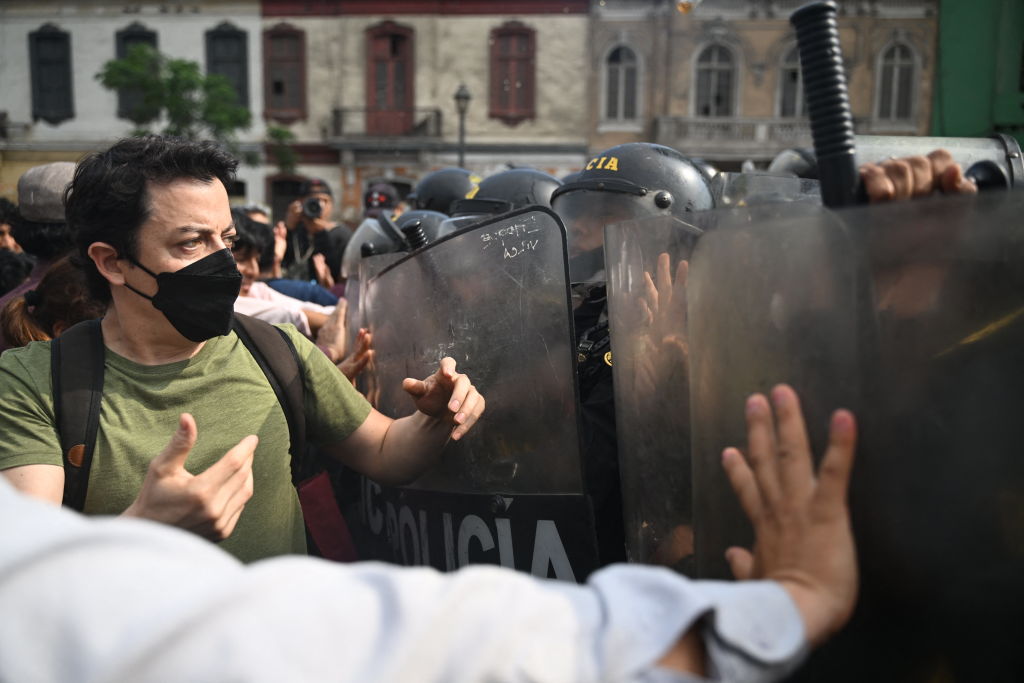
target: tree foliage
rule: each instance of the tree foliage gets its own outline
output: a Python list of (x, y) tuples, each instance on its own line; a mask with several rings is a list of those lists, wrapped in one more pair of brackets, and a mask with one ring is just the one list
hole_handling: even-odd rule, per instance
[(294, 174), (298, 157), (290, 144), (295, 141), (296, 136), (286, 127), (275, 125), (268, 125), (267, 132), (268, 145), (267, 149), (268, 153), (283, 174)]
[(156, 126), (163, 125), (161, 133), (192, 139), (213, 139), (231, 144), (236, 131), (250, 127), (252, 115), (247, 108), (239, 104), (237, 94), (227, 79), (217, 74), (203, 74), (198, 64), (190, 60), (170, 58), (146, 44), (132, 45), (124, 58), (107, 61), (95, 78), (107, 89), (134, 93), (130, 101), (135, 104), (126, 115), (136, 126), (136, 134), (153, 133)]

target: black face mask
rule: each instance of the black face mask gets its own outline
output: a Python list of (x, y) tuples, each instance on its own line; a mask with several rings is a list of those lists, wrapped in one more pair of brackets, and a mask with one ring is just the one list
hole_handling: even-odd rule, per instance
[(194, 342), (201, 342), (213, 337), (227, 334), (230, 330), (233, 317), (233, 306), (240, 290), (242, 279), (229, 249), (221, 249), (177, 271), (156, 274), (132, 258), (128, 260), (156, 279), (158, 287), (156, 294), (150, 297), (125, 283), (126, 287), (137, 294), (152, 301), (154, 307), (162, 312), (175, 329), (184, 337)]

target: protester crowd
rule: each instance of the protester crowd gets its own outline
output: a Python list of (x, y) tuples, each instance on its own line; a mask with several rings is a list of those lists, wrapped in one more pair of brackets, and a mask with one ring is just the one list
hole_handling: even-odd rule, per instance
[[(0, 203), (0, 345), (1, 434), (0, 479), (0, 678), (7, 680), (167, 679), (314, 680), (776, 680), (848, 621), (857, 598), (857, 567), (846, 502), (856, 436), (855, 416), (841, 409), (830, 418), (828, 448), (815, 472), (798, 397), (785, 385), (740, 405), (748, 427), (748, 441), (722, 453), (722, 465), (757, 535), (754, 549), (729, 549), (736, 584), (690, 581), (662, 568), (611, 565), (624, 558), (611, 366), (600, 362), (609, 339), (603, 229), (609, 223), (662, 215), (682, 218), (714, 208), (714, 168), (665, 147), (638, 142), (603, 151), (572, 177), (561, 180), (535, 169), (511, 169), (480, 180), (464, 169), (440, 169), (424, 177), (408, 198), (385, 184), (367, 188), (365, 221), (357, 227), (338, 224), (329, 184), (311, 177), (276, 223), (261, 205), (230, 206), (227, 193), (237, 162), (214, 144), (153, 136), (123, 140), (78, 162), (48, 164), (27, 171), (18, 184), (18, 204)], [(450, 357), (440, 359), (435, 374), (401, 383), (416, 411), (398, 420), (382, 414), (353, 384), (374, 358), (371, 330), (347, 330), (345, 289), (363, 255), (413, 249), (481, 220), (534, 205), (555, 211), (566, 227), (580, 373), (580, 401), (589, 470), (604, 568), (582, 586), (545, 582), (491, 567), (446, 574), (372, 564), (340, 566), (281, 556), (321, 553), (317, 529), (325, 498), (301, 476), (310, 452), (384, 484), (408, 484), (428, 470), (494, 406)], [(872, 202), (977, 190), (948, 153), (863, 167), (865, 194)], [(94, 515), (144, 519), (95, 521), (50, 509), (13, 491)], [(67, 368), (78, 365), (100, 368), (86, 380)], [(76, 418), (84, 438), (67, 432)], [(210, 543), (167, 529), (176, 526)]]

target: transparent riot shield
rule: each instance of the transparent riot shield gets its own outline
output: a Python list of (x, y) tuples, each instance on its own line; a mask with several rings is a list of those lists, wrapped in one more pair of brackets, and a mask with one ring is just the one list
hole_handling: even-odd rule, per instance
[(449, 569), (471, 562), (495, 562), (545, 576), (580, 580), (596, 566), (594, 531), (582, 484), (572, 332), (566, 270), (565, 231), (556, 216), (548, 210), (525, 210), (477, 224), (436, 241), (390, 265), (361, 283), (361, 313), (374, 338), (375, 361), (367, 371), (370, 401), (382, 412), (396, 418), (412, 413), (416, 406), (401, 386), (404, 377), (425, 378), (436, 371), (442, 357), (451, 356), (487, 399), (486, 415), (463, 440), (449, 443), (439, 464), (410, 487), (387, 489), (365, 480), (360, 515), (370, 550), (364, 556)]
[(837, 407), (853, 408), (858, 420), (859, 445), (850, 496), (861, 569), (861, 599), (852, 623), (837, 639), (815, 654), (799, 675), (800, 680), (1014, 680), (1024, 664), (1020, 644), (1024, 632), (1024, 461), (1021, 457), (1024, 358), (1024, 194), (1004, 192), (974, 197), (940, 198), (833, 211), (792, 205), (787, 215), (766, 216), (757, 212), (711, 212), (698, 221), (706, 230), (692, 254), (686, 280), (696, 573), (703, 577), (727, 577), (723, 555), (727, 546), (750, 544), (750, 531), (720, 466), (720, 452), (725, 445), (745, 446), (744, 398), (784, 380), (800, 393), (815, 455), (823, 453), (828, 415)]
[(630, 561), (671, 566), (686, 573), (692, 573), (693, 547), (689, 403), (689, 336), (687, 328), (687, 272), (692, 251), (702, 230), (667, 215), (609, 225), (605, 231), (605, 258), (608, 276), (609, 310), (617, 430), (627, 552)]
[(716, 211), (698, 219), (709, 228), (694, 251), (687, 280), (690, 368), (696, 575), (721, 579), (729, 575), (723, 552), (730, 545), (750, 545), (750, 530), (721, 465), (721, 451), (727, 446), (743, 446), (747, 437), (743, 409), (746, 397), (755, 391), (765, 392), (778, 382), (790, 383), (803, 399), (815, 452), (819, 454), (827, 436), (824, 428), (829, 412), (840, 406), (854, 407), (859, 394), (860, 356), (857, 334), (858, 285), (856, 247), (839, 221), (823, 208), (795, 202)]
[[(405, 256), (405, 252), (392, 252), (359, 258), (356, 274), (346, 280), (345, 293), (346, 305), (345, 320), (346, 346), (346, 354), (352, 353), (355, 349), (360, 328), (366, 328), (367, 324), (363, 310), (363, 290), (362, 283), (367, 282), (378, 273), (388, 266), (396, 262)], [(367, 396), (374, 390), (368, 383), (373, 380), (371, 373), (363, 373), (356, 378), (356, 386)]]

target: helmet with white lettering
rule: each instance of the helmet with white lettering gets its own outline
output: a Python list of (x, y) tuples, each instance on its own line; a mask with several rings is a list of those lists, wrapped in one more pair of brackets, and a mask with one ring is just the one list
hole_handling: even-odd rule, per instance
[(574, 180), (559, 187), (552, 195), (552, 207), (566, 225), (570, 260), (570, 280), (580, 282), (603, 278), (603, 249), (605, 225), (662, 215), (671, 216), (685, 221), (687, 214), (714, 208), (714, 199), (707, 179), (698, 166), (674, 149), (650, 143), (628, 143), (613, 147), (594, 156)]

